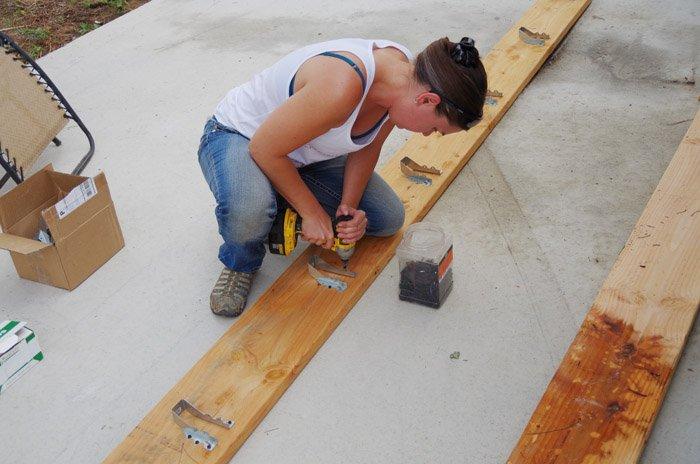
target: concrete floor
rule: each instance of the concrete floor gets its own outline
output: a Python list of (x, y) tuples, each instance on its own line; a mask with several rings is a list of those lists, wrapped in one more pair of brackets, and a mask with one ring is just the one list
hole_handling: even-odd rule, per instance
[[(398, 301), (397, 262), (389, 265), (237, 454), (236, 463), (426, 463), (504, 463), (695, 113), (700, 2), (684, 0), (659, 8), (659, 1), (598, 1), (593, 3), (553, 58), (547, 63), (428, 216), (455, 236), (455, 289), (439, 312)], [(346, 35), (395, 39), (417, 52), (437, 37), (471, 35), (484, 55), (530, 5), (523, 1), (383, 1), (334, 2), (323, 0), (247, 2), (155, 0), (39, 60), (95, 134), (98, 152), (85, 173), (106, 172), (126, 240), (126, 248), (77, 289), (69, 292), (18, 279), (7, 253), (0, 254), (0, 317), (29, 320), (46, 354), (46, 360), (1, 396), (3, 463), (86, 463), (100, 461), (233, 322), (210, 314), (207, 295), (220, 270), (213, 202), (195, 159), (201, 126), (224, 93), (285, 53), (305, 44)], [(694, 328), (641, 462), (687, 464), (700, 462), (700, 381), (700, 337)], [(78, 128), (70, 126), (62, 132), (63, 147), (50, 147), (39, 164), (51, 161), (58, 170), (70, 171), (85, 147)], [(290, 261), (277, 257), (267, 259), (254, 288), (254, 301)], [(383, 156), (385, 160), (409, 135), (398, 131), (388, 140)], [(453, 351), (461, 351), (461, 360), (449, 359)]]

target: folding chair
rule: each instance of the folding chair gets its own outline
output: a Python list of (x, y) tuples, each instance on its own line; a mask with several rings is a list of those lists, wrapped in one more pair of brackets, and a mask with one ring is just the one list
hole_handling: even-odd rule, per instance
[(66, 124), (68, 119), (74, 120), (88, 138), (89, 150), (71, 173), (77, 175), (81, 173), (93, 155), (95, 146), (93, 137), (60, 92), (56, 86), (34, 60), (9, 37), (0, 31), (0, 164), (7, 173), (0, 179), (0, 188), (11, 178), (17, 185), (24, 180), (25, 173), (30, 168), (51, 141), (58, 147), (61, 143), (56, 136)]

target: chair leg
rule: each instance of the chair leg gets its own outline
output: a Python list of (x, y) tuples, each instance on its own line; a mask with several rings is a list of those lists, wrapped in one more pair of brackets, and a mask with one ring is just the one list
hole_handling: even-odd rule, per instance
[(4, 156), (0, 153), (0, 167), (4, 168), (6, 173), (0, 180), (0, 188), (10, 179), (14, 180), (17, 185), (23, 181), (23, 176), (15, 167), (10, 161), (6, 160)]
[(56, 146), (60, 146), (62, 142), (56, 137), (54, 137), (52, 141), (55, 145)]

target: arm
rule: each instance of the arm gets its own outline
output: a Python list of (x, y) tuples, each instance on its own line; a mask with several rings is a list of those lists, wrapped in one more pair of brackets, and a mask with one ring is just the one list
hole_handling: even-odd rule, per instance
[(341, 202), (335, 216), (346, 215), (354, 216), (352, 220), (340, 223), (337, 225), (338, 237), (349, 243), (354, 243), (364, 235), (366, 229), (367, 221), (364, 211), (356, 209), (359, 204), (368, 182), (373, 173), (383, 145), (394, 126), (391, 121), (387, 121), (382, 127), (372, 143), (360, 150), (349, 155), (346, 162), (343, 183), (343, 190)]
[[(269, 115), (253, 136), (249, 148), (252, 157), (277, 190), (303, 218), (303, 237), (310, 242), (326, 247), (330, 247), (334, 238), (330, 218), (301, 178), (297, 170), (287, 155), (292, 151), (344, 122), (354, 109), (362, 94), (361, 86), (357, 76), (342, 63), (326, 60), (315, 63), (306, 63), (311, 67), (298, 72), (297, 79), (299, 86), (295, 94)], [(324, 79), (311, 79), (306, 76), (331, 76)]]

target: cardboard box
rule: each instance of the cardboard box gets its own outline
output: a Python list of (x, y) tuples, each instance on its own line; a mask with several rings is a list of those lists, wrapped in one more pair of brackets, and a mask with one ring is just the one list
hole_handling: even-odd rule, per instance
[[(23, 278), (71, 290), (75, 288), (125, 245), (105, 176), (102, 172), (93, 179), (53, 171), (52, 165), (48, 165), (0, 198), (0, 249), (9, 250), (18, 275)], [(45, 243), (36, 239), (41, 224), (48, 227), (53, 243)]]
[(43, 359), (43, 355), (33, 331), (26, 326), (26, 322), (14, 321), (5, 321), (0, 324), (0, 394), (28, 370)]

